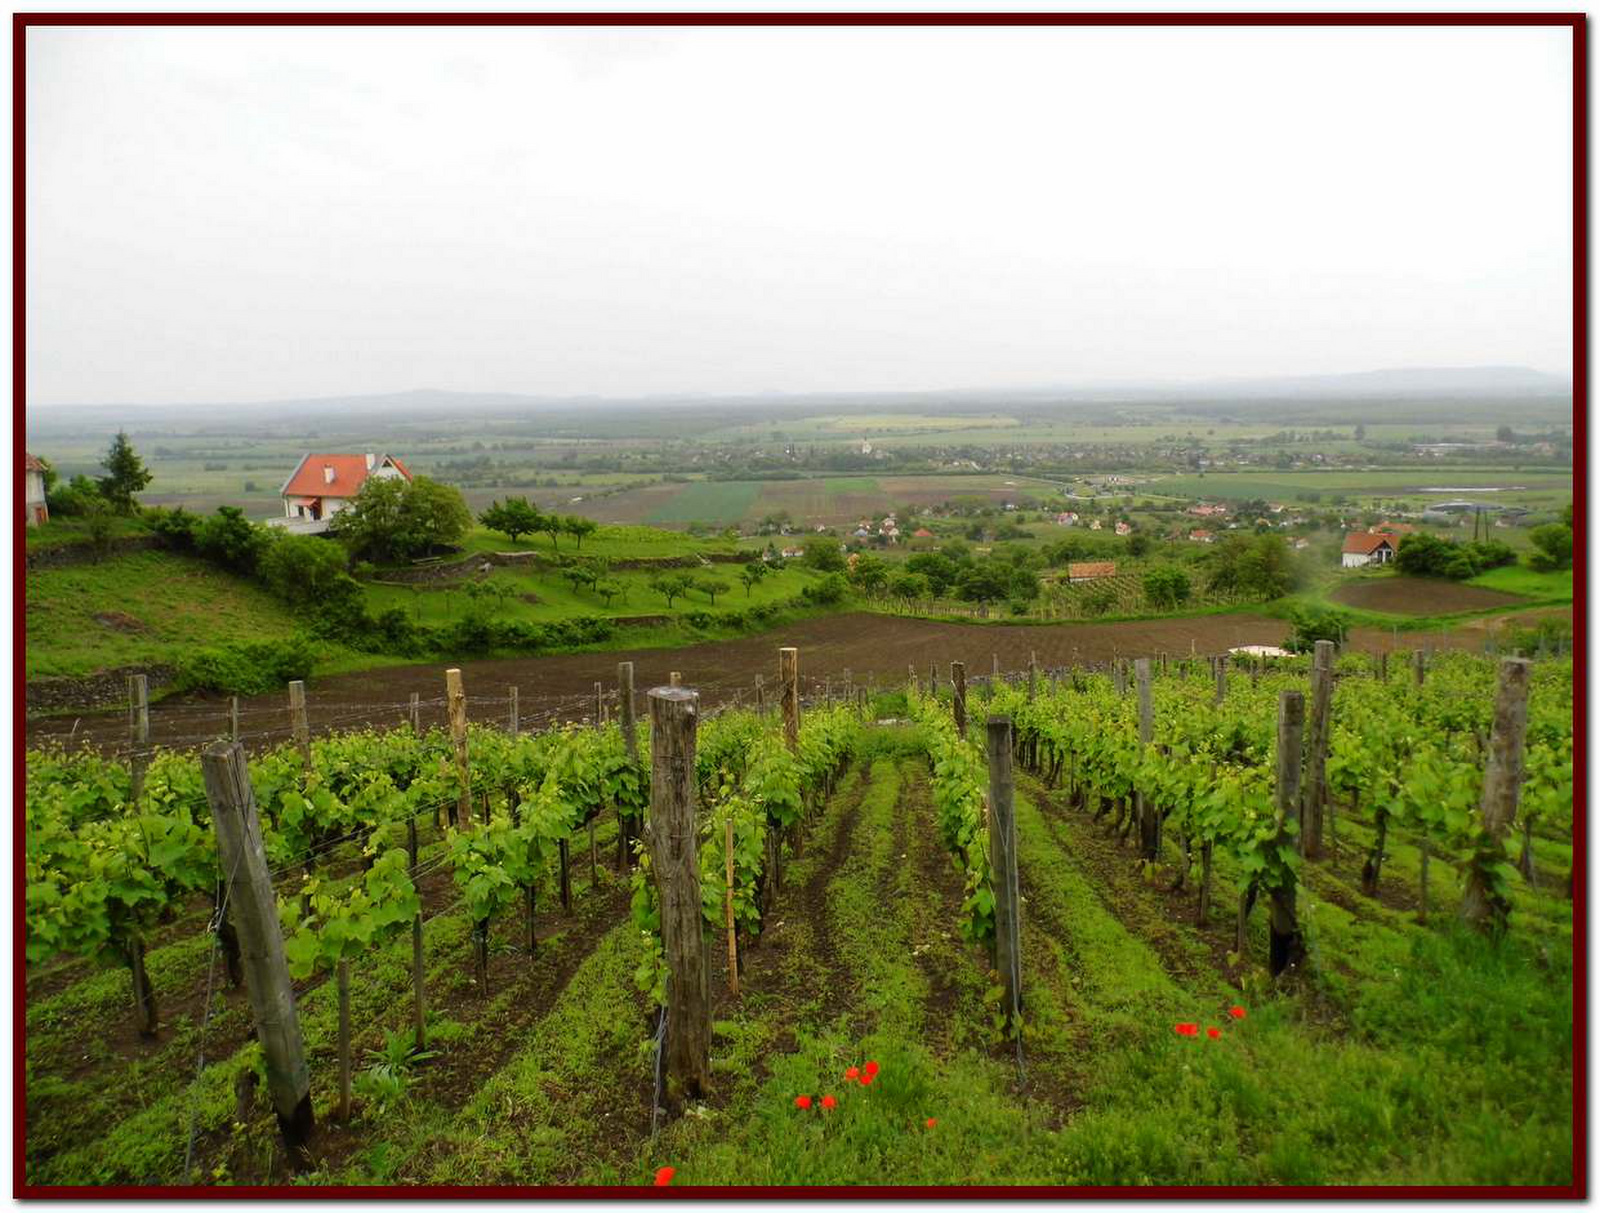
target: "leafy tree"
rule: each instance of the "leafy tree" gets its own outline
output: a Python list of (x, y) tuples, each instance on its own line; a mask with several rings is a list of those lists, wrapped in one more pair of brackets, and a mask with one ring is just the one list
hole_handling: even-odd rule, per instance
[(934, 597), (942, 597), (959, 576), (960, 570), (954, 561), (942, 553), (923, 552), (914, 555), (905, 562), (905, 568), (908, 573), (920, 575), (925, 578), (929, 591)]
[(802, 561), (807, 567), (826, 572), (842, 571), (845, 567), (845, 560), (840, 552), (837, 539), (826, 535), (812, 535), (804, 541)]
[(1151, 540), (1148, 535), (1141, 533), (1135, 533), (1128, 536), (1126, 543), (1128, 554), (1132, 557), (1141, 557), (1148, 553), (1151, 546)]
[(650, 579), (649, 588), (665, 597), (668, 609), (671, 609), (676, 598), (684, 595), (693, 586), (693, 579), (684, 573), (661, 574)]
[(1243, 595), (1263, 600), (1278, 598), (1290, 592), (1297, 582), (1297, 574), (1289, 544), (1278, 534), (1244, 535), (1235, 533), (1222, 538), (1208, 558), (1211, 570), (1208, 582), (1210, 590)]
[(608, 609), (613, 598), (621, 597), (625, 602), (626, 598), (626, 584), (620, 580), (607, 578), (597, 581), (592, 588), (603, 600)]
[(412, 554), (424, 554), (436, 548), (455, 544), (470, 530), (473, 518), (464, 498), (458, 489), (424, 476), (418, 476), (407, 485), (402, 497), (403, 538)]
[(727, 582), (719, 578), (707, 576), (697, 579), (694, 583), (694, 587), (707, 595), (711, 605), (715, 606), (716, 596), (720, 593), (724, 593), (730, 588)]
[(270, 541), (266, 530), (248, 520), (238, 507), (221, 506), (215, 514), (200, 524), (195, 533), (196, 549), (206, 558), (230, 570), (245, 574), (255, 573), (258, 562)]
[(1364, 441), (1366, 436), (1366, 430), (1364, 424), (1359, 423), (1355, 426), (1354, 433), (1354, 437), (1355, 441), (1360, 442)]
[(1511, 444), (1515, 442), (1515, 433), (1510, 425), (1502, 424), (1496, 429), (1496, 440), (1501, 443), (1506, 444)]
[(1536, 550), (1529, 555), (1528, 564), (1537, 571), (1553, 571), (1570, 567), (1572, 563), (1574, 540), (1572, 528), (1568, 525), (1553, 523), (1534, 528), (1529, 534)]
[(956, 584), (956, 595), (964, 601), (987, 603), (1001, 600), (1010, 596), (1012, 581), (1010, 573), (1004, 566), (993, 562), (988, 562), (982, 565), (971, 566), (962, 572)]
[(505, 535), (514, 544), (522, 535), (535, 533), (539, 530), (541, 515), (537, 508), (524, 497), (507, 498), (504, 505), (497, 500), (478, 516), (480, 523), (489, 529)]
[(746, 563), (741, 569), (740, 578), (746, 589), (748, 598), (753, 590), (754, 586), (764, 579), (769, 570), (766, 564), (760, 560), (755, 560)]
[(340, 545), (315, 536), (287, 535), (271, 541), (260, 555), (257, 570), (260, 579), (267, 588), (284, 601), (297, 605), (314, 605), (335, 597), (359, 592), (359, 588), (348, 574), (348, 552)]
[(581, 545), (584, 538), (594, 533), (598, 528), (598, 524), (592, 520), (582, 516), (570, 515), (563, 518), (563, 530), (574, 538), (576, 548), (581, 552)]
[(53, 489), (47, 489), (46, 498), (47, 507), (51, 516), (58, 518), (84, 516), (94, 504), (107, 505), (98, 482), (80, 473), (64, 485), (58, 483)]
[(1342, 645), (1351, 627), (1352, 617), (1347, 613), (1334, 608), (1319, 606), (1295, 608), (1291, 615), (1292, 629), (1290, 636), (1284, 643), (1284, 647), (1292, 652), (1301, 653), (1313, 651), (1317, 640), (1329, 640)]
[(474, 519), (459, 490), (420, 475), (410, 482), (400, 477), (373, 477), (369, 477), (349, 504), (331, 517), (329, 532), (349, 544), (354, 554), (383, 562), (423, 555), (435, 547), (453, 544), (465, 535)]
[(849, 594), (849, 584), (843, 575), (835, 572), (802, 591), (802, 596), (819, 605), (835, 605), (843, 601)]
[(864, 554), (858, 556), (849, 573), (850, 580), (858, 589), (871, 593), (882, 591), (888, 580), (888, 565), (881, 557)]
[(82, 514), (92, 549), (98, 557), (104, 557), (110, 550), (111, 540), (115, 530), (115, 515), (110, 505), (100, 497), (96, 496), (85, 500)]
[(906, 602), (927, 597), (929, 593), (929, 581), (924, 575), (913, 572), (901, 572), (894, 575), (887, 584), (887, 591), (892, 596)]
[(1145, 598), (1151, 605), (1164, 609), (1172, 609), (1189, 598), (1191, 589), (1188, 575), (1174, 564), (1150, 569), (1143, 577), (1143, 587)]
[(98, 481), (100, 492), (116, 511), (122, 514), (131, 514), (134, 509), (134, 494), (141, 491), (150, 483), (152, 476), (134, 449), (125, 432), (119, 430), (101, 463), (107, 474)]

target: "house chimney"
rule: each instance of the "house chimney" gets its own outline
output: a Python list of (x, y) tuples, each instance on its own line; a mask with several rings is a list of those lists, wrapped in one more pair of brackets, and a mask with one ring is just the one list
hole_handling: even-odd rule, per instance
[(365, 457), (366, 468), (369, 472), (373, 469), (375, 461), (375, 455), (372, 453), (367, 453)]
[(335, 477), (335, 472), (332, 465), (324, 465), (323, 470), (324, 480), (325, 484), (333, 484)]

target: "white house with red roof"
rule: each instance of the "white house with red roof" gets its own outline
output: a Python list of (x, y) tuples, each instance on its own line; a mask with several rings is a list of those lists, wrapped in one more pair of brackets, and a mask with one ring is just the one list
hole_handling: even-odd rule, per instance
[(281, 494), (284, 505), (284, 518), (268, 520), (270, 524), (302, 533), (319, 533), (326, 530), (330, 519), (349, 504), (369, 478), (403, 478), (409, 482), (413, 476), (398, 458), (385, 454), (312, 454), (305, 455), (282, 487)]
[(1395, 539), (1387, 534), (1364, 532), (1352, 532), (1346, 536), (1342, 550), (1342, 567), (1349, 568), (1388, 563), (1395, 556)]

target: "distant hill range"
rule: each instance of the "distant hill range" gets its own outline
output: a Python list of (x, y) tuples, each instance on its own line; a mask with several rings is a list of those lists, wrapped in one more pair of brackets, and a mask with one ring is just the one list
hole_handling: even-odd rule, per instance
[(689, 406), (711, 409), (771, 410), (793, 416), (809, 408), (880, 410), (965, 407), (1002, 408), (1009, 403), (1035, 409), (1048, 405), (1204, 402), (1213, 406), (1230, 402), (1246, 406), (1293, 401), (1337, 401), (1536, 398), (1550, 403), (1572, 394), (1571, 379), (1526, 367), (1486, 366), (1482, 367), (1402, 368), (1338, 374), (1194, 380), (1112, 380), (1003, 388), (956, 388), (910, 391), (707, 394), (677, 394), (634, 397), (562, 396), (421, 389), (393, 393), (188, 405), (132, 404), (77, 405), (44, 409), (30, 407), (30, 425), (58, 423), (64, 416), (83, 421), (104, 417), (126, 417), (130, 409), (138, 409), (142, 420), (191, 418), (197, 410), (219, 410), (257, 423), (269, 414), (284, 421), (307, 416), (385, 415), (412, 418), (425, 415), (592, 414), (597, 409), (633, 412)]

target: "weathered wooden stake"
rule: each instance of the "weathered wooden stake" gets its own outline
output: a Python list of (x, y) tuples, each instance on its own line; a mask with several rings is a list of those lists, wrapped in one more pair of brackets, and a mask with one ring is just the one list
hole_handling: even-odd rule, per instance
[(508, 691), (508, 710), (507, 729), (510, 736), (515, 737), (519, 735), (520, 729), (519, 696), (519, 687), (511, 686)]
[[(420, 903), (412, 925), (412, 972), (414, 999), (413, 1020), (415, 1046), (418, 1051), (424, 1050), (426, 1045), (426, 1010), (422, 912)], [(419, 854), (416, 820), (414, 816), (407, 820), (407, 843), (411, 878), (416, 882)]]
[(1519, 806), (1524, 770), (1529, 685), (1532, 664), (1524, 658), (1502, 658), (1480, 804), (1485, 845), (1483, 854), (1474, 856), (1468, 868), (1460, 914), (1463, 920), (1481, 930), (1503, 929), (1510, 915), (1510, 903), (1495, 893), (1487, 865), (1505, 862), (1502, 840), (1514, 821)]
[(1425, 679), (1426, 655), (1422, 649), (1413, 650), (1413, 669), (1416, 686), (1420, 687), (1424, 685)]
[(736, 998), (739, 994), (737, 938), (736, 934), (734, 910), (734, 838), (733, 819), (731, 812), (725, 821), (725, 875), (726, 879), (725, 908), (727, 937), (729, 986), (730, 992)]
[(309, 772), (312, 766), (312, 758), (304, 681), (295, 680), (288, 683), (289, 706), (293, 738), (296, 745), (300, 749), (304, 769)]
[(1381, 681), (1387, 682), (1388, 678), (1388, 650), (1382, 650), (1379, 655), (1379, 677)]
[(597, 680), (594, 683), (594, 726), (597, 730), (603, 727), (604, 707), (604, 689), (601, 681)]
[(416, 737), (421, 738), (423, 734), (420, 713), (420, 694), (413, 691), (410, 695), (409, 713), (412, 730)]
[(446, 669), (446, 693), (449, 723), (459, 784), (457, 802), (450, 815), (451, 824), (463, 829), (471, 826), (471, 794), (468, 755), (466, 700), (461, 673), (458, 668)]
[(951, 661), (951, 679), (953, 691), (953, 718), (958, 737), (965, 738), (967, 729), (966, 684), (964, 663), (960, 661)]
[(649, 692), (652, 761), (649, 835), (660, 906), (661, 931), (667, 966), (666, 1099), (675, 1106), (709, 1093), (710, 1008), (695, 819), (696, 789), (695, 753), (699, 695), (681, 687), (657, 688)]
[(131, 785), (131, 802), (137, 806), (142, 799), (146, 771), (149, 761), (149, 715), (147, 674), (129, 674), (127, 681), (129, 708), (130, 763)]
[(756, 673), (755, 678), (755, 707), (758, 714), (764, 714), (766, 709), (764, 682), (762, 674)]
[(1214, 661), (1214, 704), (1219, 706), (1223, 704), (1225, 700), (1227, 687), (1227, 654), (1219, 654)]
[[(1135, 808), (1139, 831), (1142, 858), (1150, 862), (1158, 859), (1160, 848), (1160, 816), (1141, 789), (1135, 789)], [(1138, 737), (1141, 748), (1149, 746), (1153, 734), (1153, 715), (1151, 681), (1151, 661), (1147, 658), (1138, 658), (1134, 665), (1138, 699)]]
[[(1278, 822), (1278, 844), (1282, 846), (1288, 843), (1288, 824), (1299, 813), (1304, 725), (1304, 697), (1301, 692), (1286, 690), (1280, 693), (1278, 720), (1278, 746), (1275, 797)], [(1275, 976), (1300, 962), (1305, 949), (1297, 919), (1294, 877), (1292, 871), (1283, 883), (1270, 888), (1270, 971)]]
[(798, 647), (780, 647), (779, 652), (779, 676), (785, 743), (791, 753), (797, 753), (800, 722), (798, 655)]
[(1012, 720), (1005, 716), (990, 716), (987, 723), (987, 739), (989, 782), (989, 823), (991, 865), (995, 898), (997, 962), (1005, 993), (1002, 1010), (1008, 1022), (1016, 1029), (1022, 1005), (1020, 938), (1020, 895), (1017, 864), (1014, 807), (1014, 778), (1012, 768)]
[(1307, 741), (1306, 767), (1300, 809), (1300, 853), (1307, 858), (1318, 858), (1322, 854), (1324, 808), (1327, 802), (1326, 765), (1331, 725), (1332, 698), (1334, 687), (1333, 663), (1335, 646), (1331, 640), (1320, 640), (1316, 642), (1311, 675), (1311, 718)]
[(202, 770), (223, 872), (231, 873), (230, 913), (237, 925), (253, 1017), (265, 1059), (268, 1088), (292, 1162), (297, 1168), (310, 1164), (308, 1147), (315, 1130), (304, 1044), (284, 951), (276, 901), (262, 841), (255, 800), (242, 745), (218, 742), (202, 753)]
[(230, 719), (229, 740), (237, 742), (240, 736), (240, 712), (238, 696), (231, 696), (230, 701)]
[(338, 1034), (337, 1043), (339, 1066), (339, 1120), (345, 1124), (349, 1121), (351, 1113), (350, 1004), (349, 969), (348, 960), (341, 958), (336, 965), (336, 978), (338, 1005)]
[[(619, 662), (617, 669), (619, 725), (622, 733), (629, 764), (638, 767), (639, 758), (635, 712), (634, 667), (631, 661)], [(619, 811), (618, 846), (618, 872), (623, 872), (631, 861), (632, 825)]]
[(1038, 668), (1036, 653), (1030, 650), (1029, 660), (1027, 670), (1027, 698), (1030, 702), (1034, 700), (1036, 695)]

